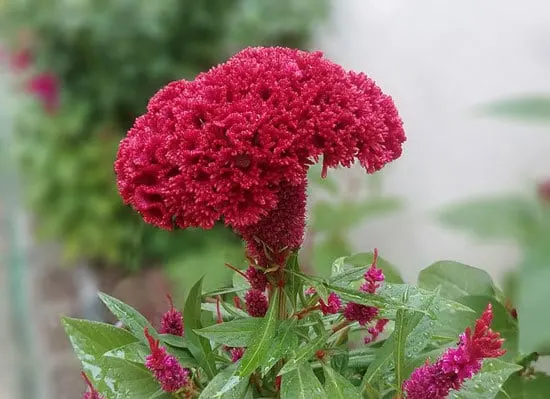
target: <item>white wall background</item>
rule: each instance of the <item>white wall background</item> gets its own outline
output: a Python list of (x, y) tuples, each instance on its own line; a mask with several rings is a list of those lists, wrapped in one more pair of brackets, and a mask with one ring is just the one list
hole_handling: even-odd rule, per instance
[(468, 0), (456, 1), (434, 0), (335, 0), (330, 21), (319, 33), (316, 47), (323, 50), (328, 57), (350, 69), (365, 71), (388, 93), (394, 97), (404, 121), (408, 137), (403, 157), (388, 168), (383, 181), (387, 192), (407, 198), (406, 212), (367, 225), (355, 232), (353, 238), (359, 249), (378, 247), (382, 255), (401, 266), (407, 279), (412, 280), (420, 269), (439, 259), (451, 259), (486, 268), (496, 277), (516, 262), (519, 252), (508, 243), (482, 244), (463, 235), (443, 229), (433, 219), (433, 212), (443, 206), (474, 195), (514, 191), (527, 192), (538, 178), (550, 177), (550, 128), (476, 116), (474, 107), (489, 101), (518, 94), (550, 92), (550, 3), (546, 0)]

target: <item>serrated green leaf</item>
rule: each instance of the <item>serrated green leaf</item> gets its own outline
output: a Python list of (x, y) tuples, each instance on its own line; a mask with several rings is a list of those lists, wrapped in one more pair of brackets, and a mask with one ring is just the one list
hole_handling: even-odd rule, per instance
[(478, 295), (494, 297), (495, 293), (493, 282), (489, 274), (483, 270), (457, 262), (451, 261), (439, 261), (422, 270), (419, 274), (418, 279), (418, 286), (430, 290), (434, 290), (440, 287), (442, 296), (449, 299), (457, 299), (464, 296), (473, 295)]
[(303, 291), (303, 285), (301, 280), (294, 272), (299, 272), (298, 257), (296, 253), (290, 255), (285, 268), (285, 271), (290, 271), (287, 274), (287, 280), (285, 286), (285, 292), (288, 297), (293, 310), (297, 308), (297, 297), (302, 289)]
[(184, 337), (168, 334), (159, 334), (158, 339), (159, 337), (160, 341), (166, 344), (174, 347), (183, 348), (187, 348), (188, 345), (186, 340)]
[[(418, 305), (418, 309), (410, 311), (399, 310), (395, 330), (378, 351), (374, 360), (370, 365), (363, 378), (362, 385), (362, 392), (366, 384), (374, 385), (391, 366), (395, 367), (395, 372), (398, 377), (398, 383), (405, 379), (404, 371), (406, 368), (405, 359), (412, 358), (421, 351), (426, 344), (430, 337), (429, 330), (417, 333), (423, 333), (428, 335), (422, 342), (409, 345), (414, 340), (418, 338), (409, 334), (424, 320), (430, 317), (426, 315), (434, 306), (436, 302), (437, 294), (432, 292), (430, 297), (422, 297), (422, 302)], [(403, 299), (409, 301), (409, 295), (407, 290), (403, 292)], [(400, 351), (400, 354), (395, 354), (396, 351)]]
[[(394, 330), (392, 335), (394, 342), (394, 348), (393, 352), (394, 356), (394, 366), (397, 385), (398, 383), (398, 397), (401, 393), (401, 383), (403, 380), (403, 370), (405, 366), (405, 347), (408, 333), (412, 332), (412, 328), (408, 329), (408, 320), (406, 320), (407, 313), (401, 309), (397, 311)], [(403, 295), (403, 301), (405, 304), (408, 300), (408, 290), (406, 290)]]
[[(346, 287), (352, 282), (363, 279), (365, 273), (372, 263), (374, 259), (374, 252), (369, 252), (367, 253), (359, 253), (349, 256), (339, 258), (334, 261), (331, 274), (330, 283), (341, 286)], [(382, 257), (378, 256), (377, 261), (377, 267), (381, 269), (384, 273), (386, 283), (395, 283), (402, 284), (403, 280), (399, 271), (396, 267)]]
[(349, 356), (348, 367), (351, 368), (366, 369), (374, 360), (378, 352), (379, 348), (368, 346), (363, 348), (358, 349), (354, 349), (349, 352)]
[(212, 349), (208, 340), (196, 334), (195, 330), (202, 328), (201, 315), (201, 301), (202, 281), (202, 277), (190, 290), (185, 303), (184, 312), (184, 321), (185, 337), (188, 343), (188, 348), (191, 353), (198, 363), (205, 371), (211, 379), (216, 375), (216, 366), (212, 354)]
[(129, 329), (132, 333), (142, 341), (147, 343), (147, 341), (144, 335), (144, 329), (148, 328), (149, 332), (153, 337), (158, 338), (158, 335), (156, 331), (143, 315), (131, 306), (119, 300), (104, 293), (99, 293), (98, 295), (102, 301), (118, 320), (120, 320), (125, 327)]
[(248, 317), (243, 319), (238, 319), (209, 326), (195, 331), (197, 334), (217, 343), (226, 345), (232, 347), (247, 347), (252, 337), (258, 330), (263, 320), (259, 318)]
[(315, 288), (316, 291), (320, 298), (326, 301), (329, 294), (329, 292), (325, 286), (324, 280), (318, 277), (314, 276), (310, 276), (294, 270), (286, 270), (288, 275), (291, 275), (301, 280), (303, 285)]
[(281, 369), (277, 375), (283, 375), (297, 368), (302, 363), (306, 362), (312, 358), (316, 351), (322, 348), (326, 343), (328, 337), (323, 329), (323, 334), (318, 336), (297, 350), (289, 360), (285, 364)]
[(121, 359), (113, 357), (106, 357), (102, 360), (105, 367), (105, 379), (114, 383), (112, 390), (109, 394), (105, 395), (109, 399), (125, 399), (129, 398), (142, 399), (150, 399), (153, 395), (157, 398), (168, 399), (172, 396), (167, 393), (158, 396), (159, 384), (154, 378), (150, 371), (145, 368), (145, 366), (134, 363)]
[(222, 288), (216, 289), (202, 294), (203, 297), (215, 297), (219, 295), (225, 295), (225, 294), (241, 292), (246, 290), (245, 288), (225, 287), (226, 288)]
[(521, 366), (496, 359), (484, 359), (481, 371), (470, 379), (465, 381), (463, 385), (459, 391), (451, 391), (449, 394), (449, 399), (492, 399), (496, 397), (505, 382), (509, 377), (513, 373), (520, 370)]
[(262, 321), (260, 326), (252, 338), (248, 347), (240, 361), (240, 363), (236, 374), (241, 377), (246, 377), (253, 373), (266, 359), (269, 354), (268, 352), (277, 330), (278, 321), (279, 299), (280, 291), (276, 289), (271, 298), (268, 310)]
[(138, 363), (143, 365), (145, 362), (146, 356), (150, 354), (150, 350), (143, 342), (139, 341), (140, 342), (134, 342), (111, 350), (105, 353), (103, 356), (108, 357), (113, 357), (128, 361), (129, 362)]
[(397, 298), (385, 297), (376, 294), (372, 294), (353, 289), (344, 288), (332, 285), (328, 285), (326, 286), (329, 291), (333, 291), (339, 295), (342, 299), (364, 305), (371, 306), (375, 306), (381, 309), (388, 308), (398, 309), (403, 308), (407, 308), (406, 304), (401, 303)]
[(325, 378), (325, 382), (324, 387), (328, 398), (343, 399), (361, 399), (361, 395), (357, 387), (353, 385), (345, 378), (330, 367), (328, 365), (323, 367)]
[(294, 351), (299, 346), (299, 340), (298, 336), (294, 331), (298, 322), (295, 318), (290, 320), (285, 320), (279, 324), (278, 330), (268, 351), (269, 355), (265, 361), (261, 366), (261, 373), (264, 377), (269, 371), (278, 361)]
[(280, 394), (281, 399), (310, 399), (314, 398), (319, 399), (329, 399), (321, 384), (315, 375), (309, 363), (302, 363), (299, 367), (282, 376), (281, 390)]
[(550, 96), (534, 95), (536, 96), (530, 96), (499, 101), (486, 106), (481, 110), (486, 114), (506, 117), (524, 120), (542, 122), (550, 122)]
[(244, 397), (249, 387), (249, 379), (245, 377), (239, 379), (238, 383), (232, 384), (230, 388), (226, 388), (227, 382), (234, 377), (235, 370), (235, 366), (231, 366), (226, 369), (215, 376), (208, 384), (200, 394), (199, 399), (211, 399), (215, 398), (226, 399), (240, 399)]
[(81, 361), (82, 367), (98, 391), (110, 398), (116, 394), (114, 387), (115, 381), (111, 380), (107, 378), (107, 368), (105, 364), (103, 355), (112, 350), (134, 343), (139, 342), (137, 338), (127, 331), (109, 324), (85, 320), (74, 319), (65, 317), (62, 320), (67, 335), (72, 345), (77, 358)]

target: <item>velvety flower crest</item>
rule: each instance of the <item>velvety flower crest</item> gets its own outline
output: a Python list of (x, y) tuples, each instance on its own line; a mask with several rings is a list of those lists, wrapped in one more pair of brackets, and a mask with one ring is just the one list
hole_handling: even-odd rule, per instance
[(247, 242), (249, 251), (261, 266), (279, 261), (266, 255), (272, 253), (284, 257), (285, 251), (295, 250), (302, 244), (305, 221), (305, 197), (306, 177), (309, 166), (322, 158), (324, 175), (329, 167), (350, 166), (357, 160), (371, 174), (401, 155), (401, 147), (405, 139), (402, 123), (393, 102), (372, 80), (362, 73), (348, 72), (338, 65), (323, 58), (320, 52), (308, 52), (280, 47), (266, 48), (257, 47), (244, 49), (225, 63), (197, 76), (195, 80), (172, 82), (158, 92), (149, 102), (146, 113), (138, 118), (126, 138), (121, 141), (115, 167), (119, 191), (125, 203), (132, 205), (147, 222), (165, 229), (194, 227), (211, 228), (218, 219), (237, 231)]
[(469, 326), (460, 337), (458, 347), (449, 349), (432, 365), (427, 360), (425, 365), (415, 370), (408, 380), (404, 382), (403, 387), (408, 399), (442, 399), (446, 398), (451, 389), (459, 390), (465, 380), (470, 378), (480, 371), (483, 358), (494, 358), (502, 356), (505, 352), (502, 346), (504, 340), (500, 338), (500, 334), (495, 332), (490, 329), (493, 316), (491, 303), (489, 304), (476, 324), (473, 334)]
[(145, 328), (144, 333), (149, 343), (151, 354), (146, 357), (145, 365), (153, 374), (155, 378), (161, 385), (162, 389), (166, 392), (176, 392), (190, 384), (189, 370), (182, 367), (181, 365), (175, 357), (167, 353), (165, 348), (159, 346), (159, 340), (155, 340), (149, 333), (147, 328)]
[(268, 282), (266, 275), (260, 270), (252, 266), (250, 266), (246, 271), (245, 275), (250, 284), (253, 289), (256, 289), (264, 292), (267, 286)]
[(184, 331), (183, 316), (181, 312), (174, 308), (172, 297), (169, 295), (167, 295), (170, 307), (168, 311), (164, 313), (161, 319), (161, 327), (160, 332), (163, 334), (169, 334), (179, 336), (184, 336)]
[(246, 309), (249, 315), (253, 317), (263, 317), (266, 313), (269, 305), (268, 300), (263, 291), (255, 289), (250, 289), (245, 295), (245, 299)]

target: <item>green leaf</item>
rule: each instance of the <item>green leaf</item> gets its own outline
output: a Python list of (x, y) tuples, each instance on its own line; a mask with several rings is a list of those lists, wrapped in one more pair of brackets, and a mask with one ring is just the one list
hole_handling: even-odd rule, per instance
[(316, 292), (320, 298), (326, 301), (329, 294), (329, 292), (325, 286), (324, 280), (318, 277), (314, 276), (310, 276), (302, 273), (298, 271), (287, 270), (287, 274), (294, 276), (302, 281), (303, 285), (315, 288)]
[(299, 346), (299, 340), (298, 336), (294, 331), (298, 322), (295, 318), (290, 320), (285, 320), (279, 324), (278, 330), (268, 351), (270, 355), (261, 366), (261, 373), (263, 378), (270, 370), (278, 361), (294, 351)]
[(258, 330), (263, 319), (250, 317), (243, 319), (238, 319), (209, 326), (195, 331), (195, 333), (217, 343), (226, 345), (232, 347), (247, 347), (251, 338)]
[(538, 372), (533, 375), (527, 376), (522, 376), (517, 373), (512, 375), (506, 382), (502, 388), (501, 392), (495, 397), (498, 399), (547, 399), (550, 391), (550, 377), (546, 374)]
[(184, 310), (184, 321), (185, 337), (188, 343), (188, 348), (191, 353), (210, 378), (214, 377), (216, 373), (216, 366), (212, 354), (212, 349), (208, 340), (196, 334), (195, 330), (202, 328), (201, 317), (201, 304), (202, 278), (191, 288), (186, 300)]
[(309, 363), (303, 363), (297, 368), (286, 374), (282, 377), (281, 390), (281, 399), (310, 399), (314, 398), (319, 399), (329, 399), (321, 384), (315, 375)]
[(147, 341), (144, 335), (144, 329), (148, 328), (149, 332), (153, 337), (158, 338), (157, 332), (142, 314), (132, 307), (119, 300), (104, 293), (100, 292), (98, 295), (103, 302), (118, 320), (120, 320), (124, 326), (130, 330), (134, 335), (144, 342), (148, 342)]
[(131, 362), (141, 364), (143, 365), (145, 362), (146, 356), (150, 354), (149, 348), (143, 343), (141, 341), (137, 342), (134, 342), (111, 350), (105, 353), (103, 356), (108, 357), (113, 357), (117, 358)]
[(183, 348), (187, 348), (188, 345), (186, 340), (184, 337), (168, 334), (159, 334), (158, 338), (159, 336), (160, 341), (166, 344), (174, 347)]
[(127, 331), (109, 324), (91, 321), (74, 319), (65, 317), (62, 321), (66, 332), (72, 345), (77, 358), (81, 361), (82, 367), (98, 391), (109, 398), (116, 397), (116, 392), (114, 387), (116, 382), (107, 378), (108, 368), (105, 363), (104, 354), (117, 348), (138, 342), (138, 338), (135, 337)]
[(301, 280), (295, 273), (299, 272), (298, 256), (295, 252), (289, 256), (285, 270), (290, 272), (287, 273), (287, 280), (285, 286), (285, 292), (290, 301), (290, 303), (293, 309), (297, 309), (297, 297), (302, 289), (303, 291), (303, 285)]
[(294, 354), (285, 364), (281, 369), (277, 375), (282, 375), (287, 373), (297, 368), (301, 364), (311, 359), (317, 350), (321, 349), (326, 343), (328, 337), (326, 334), (322, 334), (309, 342), (305, 345), (298, 349)]
[(345, 378), (330, 367), (324, 365), (325, 383), (324, 387), (328, 398), (343, 399), (361, 399), (361, 395), (358, 389), (354, 386)]
[[(347, 287), (350, 283), (364, 278), (364, 274), (373, 262), (374, 258), (374, 252), (369, 252), (367, 253), (359, 253), (349, 256), (336, 259), (333, 264), (330, 283), (345, 287)], [(381, 269), (384, 273), (386, 283), (396, 283), (401, 284), (403, 281), (399, 269), (383, 258), (378, 255), (377, 262), (377, 267)]]
[(528, 241), (538, 225), (536, 208), (535, 204), (522, 197), (501, 197), (478, 199), (465, 202), (450, 207), (440, 213), (439, 218), (442, 223), (450, 227), (462, 230), (473, 235), (488, 239), (516, 239), (523, 242)]
[(518, 303), (517, 307), (519, 318), (519, 348), (522, 353), (529, 353), (537, 351), (547, 352), (550, 345), (550, 317), (545, 317), (548, 313), (548, 304), (550, 304), (550, 291), (547, 284), (550, 280), (550, 268), (545, 260), (541, 260), (540, 265), (546, 267), (535, 267), (536, 261), (528, 267), (523, 267), (519, 276), (518, 299)]
[(494, 297), (495, 293), (492, 280), (488, 273), (483, 270), (453, 261), (439, 261), (426, 268), (419, 273), (418, 282), (418, 286), (425, 289), (434, 290), (440, 286), (442, 296), (449, 299), (456, 299), (463, 296), (474, 295), (480, 295)]
[(246, 290), (245, 288), (237, 287), (238, 288), (232, 287), (224, 287), (226, 288), (221, 288), (210, 291), (201, 295), (204, 297), (215, 297), (219, 295), (225, 295), (225, 294), (241, 292)]
[(379, 349), (371, 346), (367, 346), (359, 349), (354, 349), (349, 352), (348, 368), (355, 368), (364, 369), (368, 367), (375, 359)]
[[(374, 385), (391, 366), (392, 361), (398, 376), (397, 383), (400, 383), (405, 377), (404, 369), (406, 368), (405, 359), (411, 359), (422, 350), (431, 336), (429, 327), (422, 331), (417, 331), (414, 337), (411, 333), (424, 320), (429, 319), (426, 313), (430, 311), (437, 303), (438, 294), (432, 292), (430, 297), (422, 297), (422, 301), (417, 310), (408, 311), (398, 310), (398, 314), (395, 330), (378, 351), (374, 360), (370, 365), (365, 374), (362, 383), (362, 392), (366, 384)], [(408, 301), (409, 297), (408, 290), (403, 293), (403, 299)], [(402, 354), (395, 354), (396, 350), (402, 352)]]
[(235, 367), (232, 365), (215, 376), (208, 384), (200, 394), (199, 399), (210, 399), (214, 398), (227, 399), (240, 399), (244, 397), (249, 386), (249, 378), (240, 378), (237, 383), (231, 385), (229, 389), (226, 388), (228, 381), (234, 378)]
[(367, 293), (353, 289), (350, 289), (332, 285), (327, 285), (328, 290), (337, 293), (342, 299), (364, 305), (371, 306), (375, 306), (381, 309), (389, 308), (400, 309), (407, 308), (407, 305), (402, 303), (396, 298), (388, 297), (384, 297), (377, 294), (373, 294)]
[(542, 122), (550, 122), (550, 96), (542, 96), (531, 96), (519, 98), (503, 100), (489, 105), (483, 108), (483, 112), (492, 115), (508, 117), (523, 120)]
[(241, 377), (246, 377), (253, 373), (256, 369), (264, 363), (269, 353), (269, 349), (277, 331), (280, 290), (276, 290), (271, 298), (268, 310), (262, 321), (258, 330), (253, 336), (248, 347), (241, 360), (236, 374)]
[(504, 383), (512, 373), (520, 370), (521, 366), (496, 359), (485, 359), (481, 371), (472, 378), (465, 381), (463, 385), (459, 391), (451, 391), (449, 395), (449, 399), (492, 399), (496, 397)]
[[(396, 378), (396, 382), (398, 383), (398, 397), (401, 393), (401, 383), (403, 380), (403, 372), (405, 360), (405, 348), (407, 336), (412, 330), (407, 328), (408, 320), (406, 320), (407, 313), (402, 309), (397, 311), (394, 331), (392, 335), (394, 335), (394, 366)], [(403, 295), (403, 302), (408, 302), (408, 290), (406, 290)]]
[(156, 398), (168, 399), (172, 396), (165, 392), (158, 397), (159, 384), (154, 378), (150, 371), (145, 368), (145, 366), (134, 363), (121, 359), (113, 357), (106, 357), (103, 361), (105, 369), (105, 379), (111, 383), (114, 383), (113, 388), (113, 392), (105, 396), (110, 399), (125, 399), (129, 398), (142, 399), (149, 399), (154, 396)]

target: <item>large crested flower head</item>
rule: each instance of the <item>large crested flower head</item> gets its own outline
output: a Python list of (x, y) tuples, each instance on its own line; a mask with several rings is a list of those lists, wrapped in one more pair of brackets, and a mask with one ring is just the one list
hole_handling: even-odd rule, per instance
[[(351, 166), (357, 159), (370, 174), (401, 155), (401, 146), (405, 139), (402, 123), (391, 99), (367, 75), (346, 71), (317, 52), (312, 53), (280, 47), (244, 49), (225, 63), (197, 76), (194, 81), (175, 81), (161, 89), (149, 102), (146, 114), (139, 117), (125, 139), (121, 142), (115, 167), (119, 190), (125, 202), (132, 205), (150, 223), (165, 229), (194, 227), (211, 228), (218, 219), (238, 231), (244, 231), (249, 235), (252, 227), (261, 224), (288, 197), (302, 198), (294, 190), (304, 191), (307, 168), (322, 157), (324, 175), (328, 167)], [(291, 237), (300, 237), (287, 245), (289, 250), (301, 244), (305, 222), (302, 216), (292, 227)], [(271, 237), (278, 246), (281, 240)], [(276, 252), (284, 248), (271, 248)]]

